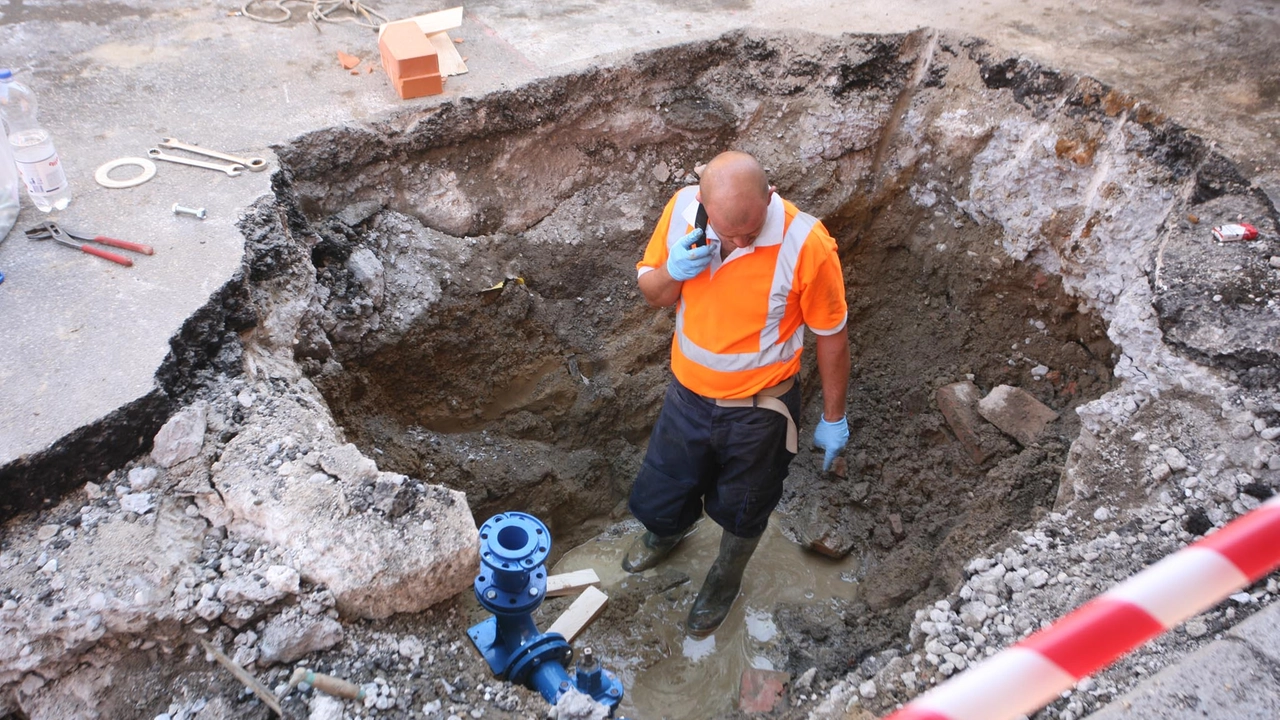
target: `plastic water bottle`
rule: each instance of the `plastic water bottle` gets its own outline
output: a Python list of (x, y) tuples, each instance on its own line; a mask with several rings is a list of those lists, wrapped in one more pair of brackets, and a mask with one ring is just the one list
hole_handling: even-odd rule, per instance
[(0, 69), (0, 113), (7, 125), (8, 139), (18, 170), (30, 196), (38, 209), (45, 212), (66, 208), (71, 199), (67, 178), (48, 131), (39, 126), (37, 115), (37, 103), (33, 92), (26, 86), (13, 80), (11, 70)]
[(4, 238), (12, 228), (16, 221), (20, 208), (20, 190), (22, 183), (7, 142), (0, 143), (0, 241)]

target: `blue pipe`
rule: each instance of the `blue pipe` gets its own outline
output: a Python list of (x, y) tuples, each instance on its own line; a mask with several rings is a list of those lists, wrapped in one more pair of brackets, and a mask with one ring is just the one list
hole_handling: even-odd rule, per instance
[(531, 514), (509, 512), (493, 516), (480, 527), (480, 570), (473, 584), (477, 600), (493, 616), (470, 628), (467, 634), (497, 677), (536, 689), (552, 706), (572, 688), (587, 694), (610, 709), (611, 716), (623, 696), (623, 686), (614, 674), (597, 666), (589, 649), (584, 651), (576, 673), (571, 676), (565, 667), (573, 652), (561, 634), (539, 632), (532, 617), (545, 595), (547, 577), (544, 563), (551, 549), (551, 537), (545, 525)]

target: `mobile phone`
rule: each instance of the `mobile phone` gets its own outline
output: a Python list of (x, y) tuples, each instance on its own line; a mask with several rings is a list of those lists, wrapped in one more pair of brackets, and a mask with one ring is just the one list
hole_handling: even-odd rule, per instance
[(707, 223), (708, 221), (705, 206), (699, 203), (695, 219), (695, 228), (699, 229), (703, 231), (703, 239), (699, 242), (694, 244), (694, 248), (706, 245), (708, 241), (706, 235)]

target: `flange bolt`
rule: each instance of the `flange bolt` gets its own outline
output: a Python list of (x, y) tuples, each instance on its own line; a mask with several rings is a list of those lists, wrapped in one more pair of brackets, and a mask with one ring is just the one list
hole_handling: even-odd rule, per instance
[(172, 208), (172, 212), (177, 215), (189, 215), (202, 220), (206, 218), (206, 210), (203, 208), (191, 208), (175, 203)]

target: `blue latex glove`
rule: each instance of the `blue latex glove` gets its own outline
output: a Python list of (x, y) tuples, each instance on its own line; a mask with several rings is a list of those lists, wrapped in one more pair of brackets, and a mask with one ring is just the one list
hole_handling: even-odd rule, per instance
[(849, 430), (847, 418), (842, 418), (838, 421), (828, 422), (822, 417), (814, 432), (814, 445), (825, 451), (823, 471), (829, 471), (840, 451), (847, 445), (849, 438)]
[(709, 243), (697, 247), (693, 246), (705, 239), (705, 233), (700, 229), (696, 228), (678, 240), (670, 250), (666, 268), (671, 277), (678, 281), (686, 281), (698, 275), (710, 265), (712, 250)]

